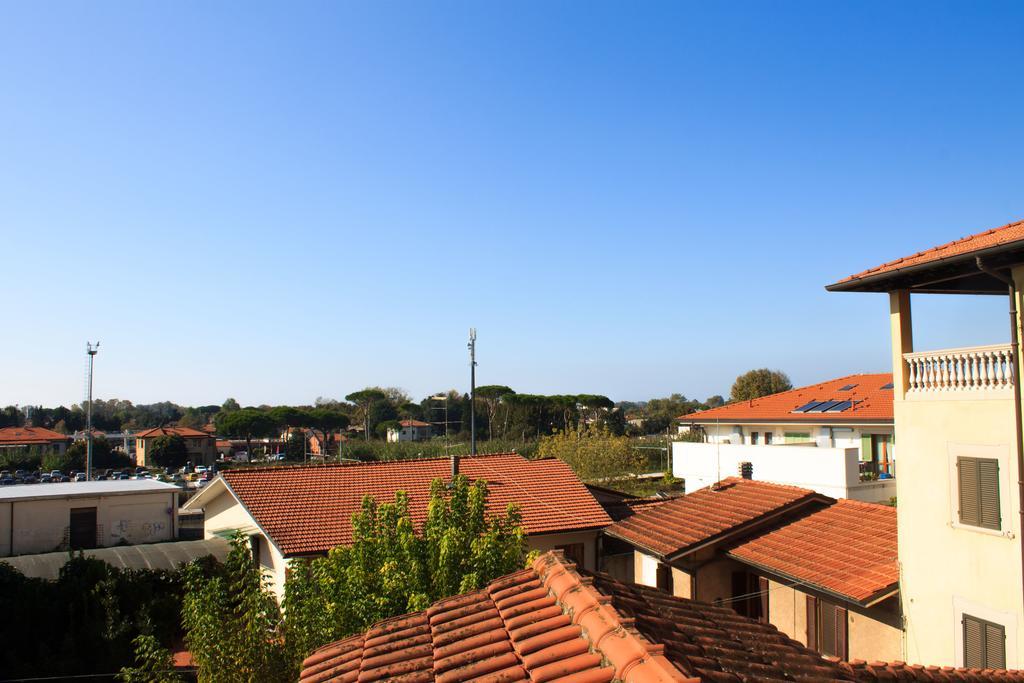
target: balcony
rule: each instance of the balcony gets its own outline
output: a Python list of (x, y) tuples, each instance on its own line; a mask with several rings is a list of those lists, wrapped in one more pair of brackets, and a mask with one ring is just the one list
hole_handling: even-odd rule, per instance
[(1011, 344), (999, 344), (995, 345), (905, 353), (903, 357), (908, 375), (906, 399), (932, 397), (968, 398), (972, 396), (979, 398), (1004, 398), (1010, 395), (1014, 384), (1014, 375)]

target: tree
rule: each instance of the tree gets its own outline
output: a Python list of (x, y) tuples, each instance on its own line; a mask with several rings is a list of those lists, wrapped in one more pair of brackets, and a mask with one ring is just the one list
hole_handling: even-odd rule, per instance
[(496, 418), (498, 409), (501, 401), (504, 397), (516, 393), (511, 388), (503, 385), (485, 385), (476, 388), (476, 393), (477, 399), (482, 401), (485, 407), (487, 417), (488, 435), (490, 439), (495, 439)]
[(221, 411), (225, 413), (239, 411), (241, 407), (235, 398), (229, 398), (224, 401), (221, 407)]
[(730, 401), (744, 401), (792, 389), (792, 384), (788, 376), (781, 371), (762, 368), (749, 371), (737, 377), (732, 387)]
[(274, 419), (266, 412), (253, 408), (246, 408), (239, 410), (222, 414), (217, 424), (218, 430), (223, 432), (227, 436), (237, 438), (245, 438), (247, 452), (252, 459), (251, 439), (268, 436), (275, 432), (277, 425)]
[(221, 572), (210, 578), (193, 565), (187, 567), (185, 573), (186, 590), (182, 608), (182, 619), (186, 634), (186, 643), (198, 668), (199, 683), (255, 683), (259, 681), (285, 681), (297, 679), (299, 662), (289, 651), (284, 641), (284, 622), (276, 601), (269, 589), (269, 579), (259, 563), (253, 561), (247, 538), (239, 533), (232, 538), (230, 551)]
[(720, 395), (714, 395), (709, 397), (705, 400), (705, 404), (709, 409), (719, 407), (725, 404), (725, 399)]
[(123, 667), (117, 677), (122, 683), (183, 683), (182, 677), (178, 675), (175, 669), (171, 652), (167, 649), (161, 646), (159, 640), (151, 635), (139, 635), (133, 641), (136, 663), (136, 667)]
[(322, 443), (324, 444), (322, 451), (323, 455), (327, 455), (329, 451), (334, 430), (346, 428), (350, 422), (349, 417), (335, 409), (323, 408), (317, 408), (307, 413), (308, 423), (306, 426), (320, 431)]
[[(92, 467), (98, 469), (130, 467), (132, 464), (131, 459), (124, 453), (113, 448), (105, 437), (95, 437), (93, 441), (93, 456)], [(68, 447), (66, 454), (68, 460), (74, 463), (85, 463), (87, 455), (87, 444), (85, 440), (78, 440)]]
[(510, 505), (502, 516), (486, 515), (487, 483), (480, 479), (471, 484), (463, 474), (453, 478), (450, 488), (444, 480), (433, 481), (426, 522), (419, 534), (412, 521), (407, 494), (396, 492), (394, 502), (380, 504), (366, 496), (360, 512), (353, 516), (353, 545), (333, 548), (326, 558), (294, 563), (286, 585), (284, 608), (287, 619), (287, 634), (299, 657), (326, 643), (360, 631), (381, 619), (427, 608), (434, 600), (482, 587), (495, 578), (522, 568), (526, 554), (525, 536), (517, 506)]
[(615, 435), (603, 426), (589, 425), (543, 437), (538, 444), (538, 457), (555, 457), (567, 463), (582, 480), (607, 482), (629, 479), (642, 472), (646, 460), (632, 446), (628, 437)]
[(367, 442), (370, 438), (370, 410), (375, 402), (385, 400), (387, 397), (384, 391), (375, 387), (369, 387), (360, 391), (354, 392), (346, 396), (345, 400), (355, 403), (359, 407), (359, 411), (362, 418), (364, 429), (364, 437)]
[(184, 438), (176, 434), (171, 434), (157, 437), (148, 451), (148, 459), (155, 465), (159, 467), (165, 467), (180, 468), (188, 462), (189, 454)]

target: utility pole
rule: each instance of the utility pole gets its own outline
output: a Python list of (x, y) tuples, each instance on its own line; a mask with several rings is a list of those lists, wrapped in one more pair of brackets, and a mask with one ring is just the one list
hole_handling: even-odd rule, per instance
[(86, 480), (91, 482), (92, 476), (93, 443), (92, 424), (93, 380), (93, 370), (94, 358), (97, 353), (100, 342), (96, 342), (95, 345), (87, 342), (88, 368), (88, 385), (87, 416), (86, 435), (87, 447)]
[(471, 420), (471, 456), (477, 455), (476, 444), (475, 407), (475, 368), (477, 364), (475, 358), (476, 332), (475, 328), (470, 328), (468, 348), (470, 353), (471, 377), (471, 412), (470, 416)]

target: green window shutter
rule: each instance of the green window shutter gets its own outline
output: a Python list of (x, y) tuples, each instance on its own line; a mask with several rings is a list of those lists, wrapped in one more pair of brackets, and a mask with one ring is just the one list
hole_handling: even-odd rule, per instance
[(998, 467), (998, 461), (993, 459), (978, 460), (980, 515), (980, 527), (999, 530), (1001, 527)]
[(861, 439), (861, 447), (860, 460), (864, 462), (870, 462), (873, 458), (872, 439), (870, 434), (862, 434)]
[(963, 626), (963, 633), (964, 655), (963, 666), (969, 668), (984, 668), (984, 649), (983, 645), (984, 635), (984, 627), (980, 620), (964, 615), (962, 620)]
[(959, 519), (962, 524), (980, 526), (979, 484), (978, 461), (974, 458), (959, 457), (957, 461), (959, 494), (958, 498), (959, 506)]
[(817, 631), (817, 599), (810, 595), (806, 595), (806, 631), (807, 647), (814, 650), (819, 651)]
[(1006, 665), (1005, 648), (1005, 628), (1000, 625), (989, 623), (985, 623), (985, 668), (994, 669), (1005, 669)]
[(784, 443), (802, 443), (810, 441), (810, 432), (785, 432), (784, 437)]

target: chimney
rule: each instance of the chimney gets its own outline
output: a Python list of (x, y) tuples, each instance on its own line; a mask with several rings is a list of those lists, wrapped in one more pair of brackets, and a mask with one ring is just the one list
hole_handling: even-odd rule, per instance
[(747, 461), (743, 461), (738, 464), (738, 473), (740, 477), (744, 479), (751, 480), (753, 472), (753, 467), (752, 463)]
[(459, 455), (450, 455), (451, 471), (451, 476), (453, 480), (459, 473)]

